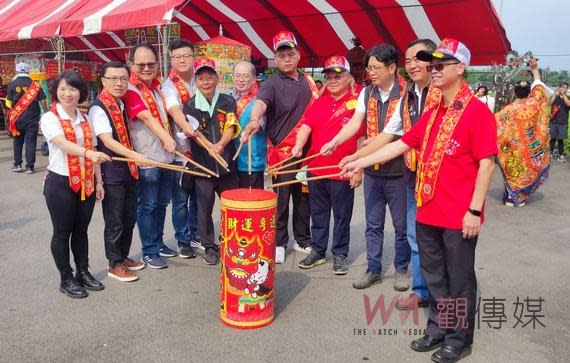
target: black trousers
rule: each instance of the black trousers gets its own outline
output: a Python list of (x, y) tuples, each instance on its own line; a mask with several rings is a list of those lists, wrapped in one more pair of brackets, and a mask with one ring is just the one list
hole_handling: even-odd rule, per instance
[(88, 227), (92, 216), (96, 198), (94, 193), (81, 202), (81, 191), (76, 193), (71, 190), (68, 177), (57, 174), (50, 171), (46, 177), (44, 187), (44, 194), (52, 222), (53, 228), (53, 233), (51, 241), (51, 251), (57, 267), (62, 277), (72, 272), (70, 264), (70, 254), (69, 250), (70, 246), (73, 253), (74, 260), (77, 268), (84, 267), (86, 268), (88, 264)]
[[(333, 230), (333, 239), (331, 251), (334, 256), (348, 256), (350, 237), (350, 224), (353, 212), (354, 196), (354, 189), (351, 188), (349, 182), (329, 179), (309, 181), (309, 194), (311, 218), (312, 248), (320, 257), (325, 257), (329, 238), (330, 223), (331, 211), (332, 211), (334, 221)], [(309, 174), (310, 177), (316, 176)]]
[(211, 177), (213, 178), (196, 177), (194, 186), (197, 200), (197, 206), (198, 228), (203, 248), (211, 248), (218, 249), (215, 239), (214, 228), (212, 214), (216, 194), (220, 197), (221, 193), (227, 190), (238, 188), (238, 175), (234, 172), (219, 177), (219, 178)]
[[(274, 191), (278, 194), (277, 211), (277, 223), (276, 246), (286, 248), (289, 240), (288, 230), (289, 210), (289, 202), (291, 197), (293, 203), (293, 210), (292, 214), (293, 224), (293, 231), (294, 237), (298, 244), (303, 247), (311, 246), (310, 223), (310, 214), (308, 193), (302, 192), (302, 183), (297, 183), (291, 185), (275, 188)], [(272, 181), (276, 183), (295, 179), (295, 174), (285, 174), (276, 176)]]
[(132, 242), (133, 230), (135, 226), (137, 217), (137, 206), (138, 196), (136, 183), (126, 183), (124, 184), (105, 184), (105, 197), (102, 202), (103, 215), (105, 223), (104, 233), (105, 253), (111, 267), (115, 267), (125, 260), (128, 256)]
[(26, 126), (18, 130), (20, 131), (20, 135), (14, 138), (13, 146), (14, 154), (14, 166), (22, 165), (22, 153), (24, 144), (25, 144), (26, 168), (33, 168), (35, 164), (36, 158), (36, 154), (37, 138), (39, 126), (39, 122), (29, 122)]
[(250, 187), (254, 189), (264, 189), (264, 172), (252, 172), (250, 176), (248, 172), (237, 171), (239, 182), (239, 188), (248, 188)]
[(469, 239), (463, 239), (461, 230), (432, 226), (416, 222), (416, 235), (419, 249), (421, 270), (430, 294), (429, 303), (429, 314), (427, 326), (427, 333), (438, 338), (443, 337), (445, 343), (456, 347), (460, 347), (472, 344), (474, 334), (477, 284), (474, 266), (477, 237)]

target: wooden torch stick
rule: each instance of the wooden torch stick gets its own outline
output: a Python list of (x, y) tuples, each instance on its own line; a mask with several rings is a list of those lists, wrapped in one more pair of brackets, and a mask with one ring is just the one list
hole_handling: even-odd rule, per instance
[(247, 151), (248, 170), (248, 175), (251, 175), (252, 173), (252, 161), (251, 142), (251, 137), (248, 142)]
[(207, 146), (207, 145), (202, 138), (205, 136), (201, 135), (196, 138), (196, 139), (199, 145), (208, 151), (209, 155), (221, 166), (225, 169), (229, 171), (228, 166), (224, 159), (218, 154), (213, 150)]
[[(202, 173), (189, 170), (183, 167), (154, 161), (149, 161), (144, 163), (144, 164), (164, 169), (169, 170), (182, 172), (193, 175), (198, 176), (210, 178), (211, 176), (207, 174)], [(138, 160), (119, 157), (112, 157), (112, 160), (115, 161), (128, 162), (139, 163)]]
[(237, 158), (242, 148), (244, 143), (240, 141), (240, 143), (235, 154), (234, 155), (232, 159), (233, 160), (235, 161)]
[(294, 158), (294, 156), (292, 155), (287, 158), (272, 165), (269, 165), (267, 168), (268, 172), (270, 172), (275, 169), (279, 166), (288, 161)]
[(301, 163), (311, 160), (317, 157), (322, 155), (322, 153), (318, 153), (295, 161), (290, 163), (281, 165), (280, 167), (274, 168), (272, 169), (272, 173), (273, 172)]
[(302, 182), (319, 180), (324, 179), (330, 178), (337, 177), (341, 176), (341, 173), (337, 173), (333, 174), (328, 174), (328, 175), (312, 177), (304, 179), (298, 180), (294, 180), (271, 184), (265, 187), (266, 189), (278, 187), (283, 186), (290, 185)]
[(204, 166), (193, 160), (179, 151), (175, 151), (175, 154), (180, 157), (187, 161), (193, 165), (214, 177), (219, 177), (219, 175)]
[(339, 168), (339, 166), (337, 165), (332, 165), (328, 166), (324, 166), (311, 168), (304, 169), (286, 170), (285, 170), (273, 172), (270, 173), (270, 175), (274, 175), (291, 174), (305, 171), (309, 172), (319, 170)]

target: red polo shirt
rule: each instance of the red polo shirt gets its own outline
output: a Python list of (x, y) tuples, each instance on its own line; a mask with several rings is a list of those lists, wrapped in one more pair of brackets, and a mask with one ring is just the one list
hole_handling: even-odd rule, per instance
[[(476, 179), (479, 168), (479, 160), (498, 154), (497, 141), (497, 127), (494, 117), (485, 104), (473, 98), (466, 108), (453, 133), (441, 165), (433, 197), (430, 201), (418, 208), (417, 213), (417, 221), (430, 225), (453, 229), (463, 229), (463, 218), (469, 207), (474, 193)], [(401, 138), (404, 143), (413, 148), (420, 150), (428, 122), (434, 109), (425, 112), (415, 126)], [(436, 117), (435, 122), (428, 139), (427, 150), (422, 161), (426, 162), (446, 111), (442, 106)], [(483, 213), (480, 222), (484, 221)]]
[[(336, 101), (328, 92), (324, 94), (313, 103), (311, 107), (307, 109), (301, 122), (311, 128), (311, 145), (307, 155), (318, 154), (324, 144), (330, 141), (342, 128), (350, 119), (354, 113), (358, 96), (354, 96), (349, 90), (344, 96)], [(329, 156), (321, 156), (311, 160), (306, 164), (310, 168), (334, 165), (338, 165), (343, 158), (355, 152), (358, 138), (365, 135), (364, 122), (362, 128), (351, 138), (337, 147), (335, 151)], [(322, 176), (339, 172), (339, 168), (332, 168), (315, 171), (311, 171), (310, 173), (318, 176)], [(343, 108), (346, 111), (335, 115), (336, 111)], [(337, 177), (331, 179), (348, 181), (346, 179), (342, 179)]]

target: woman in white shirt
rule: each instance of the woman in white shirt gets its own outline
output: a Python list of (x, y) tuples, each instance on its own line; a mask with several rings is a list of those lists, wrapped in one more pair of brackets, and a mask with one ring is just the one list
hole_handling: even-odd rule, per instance
[[(86, 290), (101, 290), (105, 287), (88, 272), (88, 228), (96, 200), (102, 200), (104, 196), (100, 166), (99, 164), (111, 160), (106, 154), (96, 151), (95, 147), (97, 143), (92, 127), (88, 119), (77, 110), (77, 105), (85, 101), (89, 93), (88, 85), (76, 71), (66, 70), (58, 76), (50, 86), (50, 95), (53, 102), (50, 112), (45, 113), (40, 120), (40, 127), (48, 143), (49, 155), (48, 173), (44, 185), (44, 194), (53, 225), (53, 233), (51, 241), (51, 250), (57, 267), (61, 275), (60, 291), (73, 298), (82, 298), (87, 296)], [(74, 278), (70, 262), (70, 245), (77, 271)]]

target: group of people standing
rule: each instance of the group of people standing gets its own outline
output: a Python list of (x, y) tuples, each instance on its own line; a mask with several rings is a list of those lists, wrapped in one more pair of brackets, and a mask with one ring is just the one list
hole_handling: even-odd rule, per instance
[[(172, 70), (162, 85), (158, 78), (158, 53), (151, 44), (138, 44), (129, 51), (128, 63), (108, 62), (101, 70), (103, 88), (85, 116), (76, 107), (88, 97), (87, 83), (72, 69), (61, 73), (50, 86), (52, 105), (39, 121), (50, 150), (44, 193), (53, 225), (51, 250), (61, 277), (60, 290), (73, 298), (86, 297), (87, 290), (100, 290), (105, 287), (88, 272), (88, 228), (96, 200), (102, 200), (105, 224), (104, 237), (109, 276), (122, 281), (137, 281), (136, 271), (145, 268), (166, 269), (168, 257), (196, 258), (195, 248), (204, 248), (203, 261), (214, 266), (220, 259), (212, 217), (216, 193), (240, 187), (263, 188), (265, 164), (275, 165), (291, 157), (319, 155), (307, 163), (308, 175), (324, 178), (278, 187), (276, 263), (284, 263), (289, 242), (288, 228), (290, 200), (293, 206), (294, 249), (307, 254), (297, 265), (306, 270), (326, 262), (331, 212), (333, 217), (333, 273), (346, 275), (355, 188), (364, 183), (367, 269), (352, 285), (360, 290), (382, 283), (382, 262), (386, 206), (390, 209), (395, 235), (395, 290), (409, 290), (408, 269), (411, 261), (412, 293), (397, 300), (396, 308), (407, 310), (429, 307), (427, 335), (412, 342), (411, 349), (422, 352), (440, 348), (431, 358), (438, 362), (454, 362), (470, 354), (473, 337), (477, 285), (474, 270), (475, 248), (484, 216), (484, 204), (498, 152), (497, 123), (486, 105), (475, 98), (464, 78), (471, 56), (467, 46), (454, 39), (445, 39), (438, 45), (428, 39), (412, 40), (405, 50), (405, 70), (411, 80), (410, 85), (398, 73), (399, 54), (393, 45), (383, 43), (368, 50), (365, 60), (371, 83), (363, 89), (354, 84), (346, 57), (334, 55), (324, 63), (325, 87), (320, 91), (311, 77), (298, 70), (300, 54), (294, 34), (284, 31), (273, 38), (277, 72), (258, 88), (254, 64), (245, 61), (237, 64), (233, 71), (234, 94), (220, 94), (215, 62), (205, 57), (196, 57), (192, 43), (177, 39), (169, 46)], [(438, 302), (442, 299), (467, 299), (466, 324), (446, 329), (439, 324)], [(208, 179), (154, 166), (156, 162), (185, 166), (195, 171), (201, 170), (185, 162), (189, 157), (217, 175)], [(171, 200), (177, 251), (166, 246), (163, 239), (166, 209)], [(136, 224), (142, 245), (141, 261), (128, 257)], [(545, 97), (533, 62), (533, 97)], [(273, 181), (294, 181), (296, 173), (279, 173)], [(233, 161), (240, 142), (252, 147), (250, 163), (244, 148)], [(74, 276), (70, 263), (70, 246), (77, 270)]]

